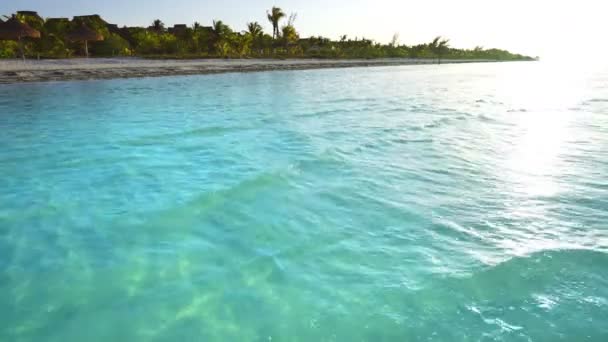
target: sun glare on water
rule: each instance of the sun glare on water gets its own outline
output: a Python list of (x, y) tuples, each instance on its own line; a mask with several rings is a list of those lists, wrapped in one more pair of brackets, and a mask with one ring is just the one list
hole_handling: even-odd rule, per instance
[(559, 72), (552, 64), (539, 63), (526, 77), (526, 81), (521, 83), (521, 78), (515, 77), (508, 79), (503, 90), (511, 92), (503, 95), (511, 100), (511, 113), (514, 117), (512, 122), (517, 126), (518, 135), (514, 139), (512, 148), (506, 159), (506, 168), (509, 172), (509, 177), (517, 187), (517, 192), (527, 197), (534, 196), (550, 196), (556, 194), (560, 189), (555, 181), (562, 171), (559, 166), (565, 144), (570, 134), (570, 122), (573, 117), (572, 109), (583, 99), (584, 89), (579, 83), (579, 78), (576, 74)]
[[(503, 77), (498, 91), (508, 109), (506, 120), (513, 126), (508, 137), (502, 137), (504, 143), (502, 168), (497, 170), (497, 178), (504, 180), (504, 190), (509, 202), (503, 218), (527, 223), (520, 229), (525, 229), (529, 234), (510, 239), (501, 239), (497, 243), (511, 255), (527, 255), (543, 250), (582, 248), (590, 243), (585, 237), (559, 234), (560, 227), (553, 227), (553, 214), (547, 203), (555, 203), (552, 199), (565, 196), (574, 189), (565, 180), (574, 172), (569, 161), (577, 155), (577, 145), (573, 142), (580, 138), (580, 123), (582, 112), (578, 109), (589, 96), (590, 87), (584, 73), (571, 69), (564, 70), (563, 65), (545, 62), (531, 63), (529, 68), (523, 73), (508, 74)], [(504, 227), (506, 236), (512, 233), (511, 228)], [(544, 234), (551, 229), (552, 234)]]

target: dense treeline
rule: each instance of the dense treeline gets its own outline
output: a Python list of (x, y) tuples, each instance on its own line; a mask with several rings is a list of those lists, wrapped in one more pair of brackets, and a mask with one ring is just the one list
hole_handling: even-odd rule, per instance
[[(88, 54), (95, 56), (137, 56), (179, 58), (227, 57), (236, 58), (279, 58), (302, 57), (331, 58), (380, 58), (389, 57), (512, 60), (524, 60), (532, 58), (503, 50), (476, 48), (471, 50), (451, 48), (448, 41), (439, 37), (429, 43), (409, 46), (399, 44), (397, 34), (389, 44), (381, 44), (365, 38), (357, 38), (351, 39), (345, 35), (337, 41), (322, 37), (301, 38), (295, 28), (296, 14), (288, 16), (279, 8), (274, 7), (266, 14), (272, 26), (272, 34), (265, 33), (260, 23), (255, 22), (247, 23), (246, 31), (236, 31), (220, 20), (214, 20), (211, 26), (204, 26), (196, 22), (192, 26), (182, 25), (167, 28), (161, 20), (154, 20), (150, 27), (121, 27), (106, 22), (98, 15), (75, 17), (71, 20), (64, 18), (55, 18), (43, 19), (36, 12), (20, 11), (3, 21), (16, 21), (23, 23), (40, 32), (40, 38), (35, 39), (26, 37), (12, 40), (0, 40), (0, 58), (15, 58), (22, 52), (29, 58), (63, 58)], [(79, 30), (94, 31), (97, 35), (88, 39)], [(0, 28), (7, 23), (0, 22)]]

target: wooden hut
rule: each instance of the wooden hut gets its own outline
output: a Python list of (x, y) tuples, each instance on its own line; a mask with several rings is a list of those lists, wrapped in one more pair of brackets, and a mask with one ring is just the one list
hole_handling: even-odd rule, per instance
[(67, 38), (71, 41), (77, 41), (84, 42), (85, 52), (86, 57), (90, 56), (89, 55), (88, 48), (88, 41), (100, 41), (104, 40), (104, 36), (99, 33), (83, 24), (82, 23), (79, 27), (67, 34)]
[(23, 45), (23, 39), (28, 38), (40, 38), (41, 34), (38, 30), (34, 29), (27, 24), (19, 21), (14, 14), (9, 20), (0, 24), (0, 40), (13, 40), (18, 42), (21, 55), (24, 61), (25, 59), (25, 55)]

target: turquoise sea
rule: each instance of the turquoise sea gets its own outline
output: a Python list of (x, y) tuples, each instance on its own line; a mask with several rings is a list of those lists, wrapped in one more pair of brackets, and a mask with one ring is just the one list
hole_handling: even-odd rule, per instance
[(608, 72), (570, 71), (530, 62), (518, 63), (384, 67), (8, 85), (0, 86), (0, 341), (608, 341)]

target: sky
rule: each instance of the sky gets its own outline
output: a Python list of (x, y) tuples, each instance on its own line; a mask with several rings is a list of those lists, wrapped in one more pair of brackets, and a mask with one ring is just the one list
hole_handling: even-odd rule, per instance
[(191, 24), (196, 21), (209, 26), (213, 19), (220, 19), (236, 30), (244, 30), (246, 22), (259, 21), (268, 32), (272, 29), (265, 16), (266, 10), (275, 5), (281, 7), (287, 13), (297, 13), (296, 27), (302, 37), (322, 35), (333, 39), (345, 34), (349, 37), (365, 37), (384, 43), (390, 41), (394, 34), (398, 32), (400, 43), (411, 45), (430, 41), (440, 35), (449, 38), (453, 47), (470, 48), (477, 46), (506, 49), (513, 52), (553, 59), (585, 56), (597, 59), (608, 57), (608, 46), (605, 35), (608, 31), (604, 18), (608, 10), (608, 2), (604, 0), (436, 0), (432, 1), (388, 0), (233, 0), (211, 1), (207, 0), (0, 0), (0, 14), (8, 15), (18, 10), (34, 10), (44, 17), (71, 17), (75, 15), (98, 14), (111, 23), (132, 26), (148, 26), (154, 19), (159, 18), (168, 25), (180, 23)]

